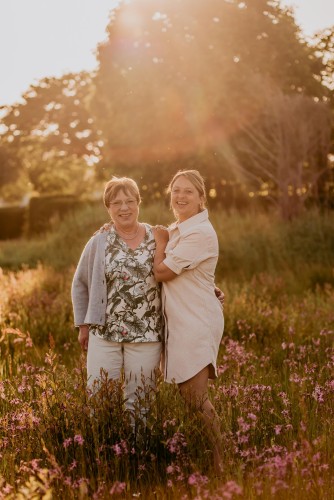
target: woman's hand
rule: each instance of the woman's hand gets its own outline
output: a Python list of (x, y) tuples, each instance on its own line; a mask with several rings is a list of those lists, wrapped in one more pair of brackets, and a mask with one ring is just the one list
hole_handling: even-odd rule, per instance
[(81, 325), (79, 328), (78, 340), (80, 344), (82, 350), (87, 351), (88, 347), (89, 335), (89, 326), (87, 325)]
[(102, 226), (96, 231), (95, 231), (93, 235), (95, 236), (96, 234), (105, 232), (109, 231), (112, 226), (112, 222), (107, 222), (109, 223), (106, 223)]
[(155, 239), (156, 245), (160, 245), (166, 247), (167, 244), (169, 240), (169, 235), (168, 230), (163, 226), (161, 225), (157, 225), (153, 227), (153, 234)]
[(225, 296), (223, 291), (220, 288), (216, 287), (215, 288), (215, 294), (218, 299), (220, 301), (222, 308), (224, 305), (224, 300)]

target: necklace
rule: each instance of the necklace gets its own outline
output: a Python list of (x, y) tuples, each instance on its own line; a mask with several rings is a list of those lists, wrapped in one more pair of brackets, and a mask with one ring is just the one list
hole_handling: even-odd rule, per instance
[(122, 232), (115, 227), (117, 226), (114, 226), (117, 232), (122, 239), (127, 240), (131, 240), (135, 239), (139, 232), (141, 226), (138, 222), (137, 224), (138, 224), (136, 232), (132, 235), (128, 236), (124, 236), (120, 233)]

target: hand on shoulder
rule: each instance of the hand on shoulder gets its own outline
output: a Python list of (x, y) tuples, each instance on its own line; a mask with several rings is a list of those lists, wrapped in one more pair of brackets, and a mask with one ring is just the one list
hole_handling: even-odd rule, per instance
[(98, 230), (94, 232), (93, 236), (95, 236), (97, 234), (109, 231), (112, 226), (112, 223), (110, 222), (103, 224)]
[(224, 293), (221, 289), (216, 286), (215, 287), (215, 294), (218, 299), (223, 307), (224, 305), (225, 294)]

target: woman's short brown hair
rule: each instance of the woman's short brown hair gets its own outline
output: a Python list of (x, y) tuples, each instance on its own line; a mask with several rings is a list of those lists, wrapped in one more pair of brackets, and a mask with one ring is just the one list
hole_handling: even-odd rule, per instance
[(203, 201), (200, 208), (203, 210), (207, 201), (206, 194), (204, 179), (200, 173), (196, 170), (180, 170), (175, 174), (170, 183), (167, 189), (167, 193), (171, 193), (173, 186), (175, 182), (179, 177), (183, 176), (189, 180), (193, 185), (196, 189), (201, 197), (202, 197)]
[(136, 200), (138, 204), (141, 202), (141, 198), (139, 189), (137, 183), (133, 179), (125, 177), (119, 177), (113, 176), (111, 180), (106, 183), (103, 196), (104, 205), (108, 208), (111, 202), (117, 195), (122, 190), (126, 195), (133, 196)]

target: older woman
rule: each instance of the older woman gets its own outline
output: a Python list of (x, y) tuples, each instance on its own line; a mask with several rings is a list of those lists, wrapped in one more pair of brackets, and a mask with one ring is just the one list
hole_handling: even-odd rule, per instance
[(147, 224), (138, 222), (140, 195), (137, 184), (132, 179), (113, 177), (105, 186), (104, 203), (111, 218), (112, 223), (107, 231), (97, 233), (88, 242), (84, 249), (75, 273), (72, 286), (72, 297), (75, 325), (79, 327), (79, 341), (83, 349), (88, 349), (87, 358), (88, 386), (93, 389), (99, 384), (103, 371), (109, 379), (119, 379), (123, 366), (125, 379), (126, 408), (134, 410), (137, 389), (140, 384), (153, 385), (155, 369), (160, 365), (162, 325), (160, 287), (153, 276), (153, 264), (155, 249), (155, 241), (151, 226)]
[(224, 326), (221, 304), (214, 293), (214, 274), (218, 256), (218, 242), (216, 234), (208, 218), (208, 213), (205, 207), (206, 196), (203, 178), (196, 170), (178, 171), (170, 183), (171, 205), (177, 220), (167, 231), (159, 226), (155, 229), (156, 249), (154, 264), (154, 272), (156, 280), (163, 283), (162, 297), (166, 323), (166, 333), (165, 380), (169, 382), (176, 382), (185, 401), (199, 409), (213, 447), (215, 471), (220, 474), (222, 467), (222, 440), (218, 415), (208, 397), (208, 378), (216, 378), (216, 362)]

